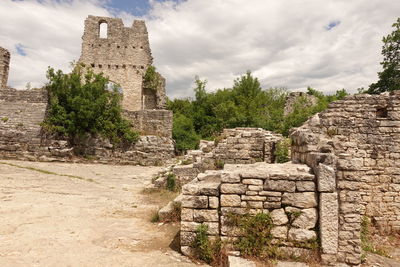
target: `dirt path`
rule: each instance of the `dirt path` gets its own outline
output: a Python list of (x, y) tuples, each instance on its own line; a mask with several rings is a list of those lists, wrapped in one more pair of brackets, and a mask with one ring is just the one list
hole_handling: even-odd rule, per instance
[[(46, 163), (11, 161), (1, 160), (0, 165), (0, 266), (142, 266), (196, 266), (168, 247), (179, 229), (178, 225), (160, 225), (149, 223), (151, 213), (167, 199), (156, 195), (146, 195), (142, 191), (145, 186), (150, 183), (152, 175), (158, 171), (160, 167), (119, 166), (80, 164)], [(20, 168), (11, 165), (23, 166), (27, 168)]]

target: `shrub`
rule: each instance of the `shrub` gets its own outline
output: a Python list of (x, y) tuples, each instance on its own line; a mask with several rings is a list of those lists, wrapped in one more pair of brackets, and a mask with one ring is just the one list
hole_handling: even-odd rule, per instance
[(289, 153), (291, 142), (292, 141), (288, 138), (285, 138), (277, 142), (274, 153), (276, 162), (278, 163), (282, 163), (290, 161)]
[(273, 223), (271, 218), (269, 214), (265, 213), (259, 213), (253, 216), (248, 214), (241, 215), (235, 214), (229, 214), (228, 217), (229, 224), (239, 228), (241, 232), (241, 236), (235, 245), (240, 251), (242, 255), (247, 256), (254, 257), (262, 259), (275, 258), (279, 256), (278, 248), (277, 245), (271, 243), (273, 238), (271, 231), (273, 227)]
[(191, 149), (196, 149), (198, 146), (200, 137), (196, 134), (192, 120), (181, 114), (175, 114), (173, 122), (173, 138), (176, 142), (176, 149), (181, 152)]
[(219, 159), (215, 160), (214, 164), (215, 168), (219, 170), (223, 169), (225, 164), (223, 160), (222, 160)]
[(121, 103), (122, 95), (119, 94), (116, 85), (112, 91), (107, 90), (109, 80), (100, 74), (94, 74), (90, 69), (84, 70), (81, 65), (77, 65), (70, 74), (64, 74), (61, 70), (55, 71), (50, 67), (47, 72), (48, 84), (45, 86), (49, 94), (49, 110), (48, 115), (42, 125), (45, 130), (60, 137), (67, 138), (72, 142), (75, 140), (81, 140), (89, 136), (94, 136), (99, 135), (110, 140), (113, 144), (132, 143), (138, 140), (138, 133), (133, 131), (130, 122), (122, 117), (122, 110)]
[(167, 182), (166, 187), (168, 190), (173, 192), (176, 191), (176, 178), (175, 174), (171, 173), (168, 173), (167, 178)]
[(210, 241), (208, 235), (207, 237), (208, 227), (206, 224), (200, 224), (196, 230), (196, 236), (191, 246), (194, 250), (197, 258), (209, 264), (210, 264), (218, 260), (221, 255), (221, 243), (219, 240), (213, 241), (215, 242)]

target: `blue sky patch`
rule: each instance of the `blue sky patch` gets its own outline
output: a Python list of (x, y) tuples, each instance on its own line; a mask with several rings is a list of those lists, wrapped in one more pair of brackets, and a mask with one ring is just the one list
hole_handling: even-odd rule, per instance
[[(106, 6), (110, 8), (118, 10), (127, 12), (132, 14), (135, 16), (142, 16), (146, 15), (149, 11), (151, 6), (150, 5), (149, 0), (112, 0), (108, 2), (107, 2)], [(165, 2), (168, 0), (155, 0), (158, 2)], [(171, 0), (174, 2), (182, 2), (182, 0)]]
[(22, 56), (26, 56), (27, 55), (25, 51), (25, 47), (21, 44), (17, 44), (15, 47), (18, 54)]
[(325, 29), (328, 31), (339, 25), (341, 22), (342, 21), (336, 20), (334, 21), (329, 22), (329, 24), (325, 26)]

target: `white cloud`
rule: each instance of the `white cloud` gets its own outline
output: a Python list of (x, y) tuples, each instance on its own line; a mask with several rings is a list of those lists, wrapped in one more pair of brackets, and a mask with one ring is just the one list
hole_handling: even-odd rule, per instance
[[(192, 94), (194, 75), (208, 79), (208, 89), (231, 87), (234, 78), (251, 69), (265, 87), (282, 86), (294, 90), (299, 90), (309, 86), (328, 92), (343, 88), (355, 91), (357, 87), (366, 86), (377, 79), (376, 72), (380, 70), (382, 37), (391, 31), (391, 25), (400, 14), (400, 6), (394, 0), (326, 0), (288, 1), (266, 0), (216, 0), (212, 1), (196, 0), (159, 2), (151, 0), (152, 9), (146, 18), (155, 64), (159, 70), (167, 79), (167, 92), (170, 97), (187, 96)], [(20, 87), (29, 81), (40, 83), (45, 81), (44, 73), (48, 65), (67, 70), (69, 62), (79, 57), (83, 27), (83, 22), (87, 15), (108, 15), (115, 14), (115, 10), (109, 11), (102, 7), (101, 2), (77, 0), (64, 2), (56, 1), (19, 1), (3, 0), (0, 4), (0, 45), (10, 49), (12, 53), (12, 63), (9, 83), (13, 86)], [(123, 18), (125, 24), (130, 26), (134, 17), (125, 11), (116, 14)], [(27, 56), (23, 57), (16, 53), (16, 44), (22, 44), (26, 49)]]

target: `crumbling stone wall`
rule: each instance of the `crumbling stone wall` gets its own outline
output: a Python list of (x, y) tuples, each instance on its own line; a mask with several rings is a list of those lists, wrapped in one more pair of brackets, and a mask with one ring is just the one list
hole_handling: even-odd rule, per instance
[(270, 214), (273, 224), (272, 232), (274, 244), (280, 244), (280, 249), (288, 254), (297, 254), (307, 252), (302, 246), (305, 242), (317, 242), (318, 195), (315, 191), (316, 184), (314, 175), (310, 173), (310, 169), (307, 165), (289, 163), (281, 164), (256, 163), (248, 165), (227, 165), (223, 171), (208, 171), (198, 175), (196, 179), (183, 186), (182, 208), (181, 217), (181, 240), (182, 252), (190, 256), (192, 252), (190, 246), (195, 238), (197, 228), (202, 222), (210, 227), (208, 234), (213, 237), (220, 237), (224, 241), (232, 244), (244, 233), (229, 223), (229, 217), (233, 214), (249, 214), (266, 213)]
[[(149, 44), (147, 28), (144, 21), (139, 20), (135, 20), (130, 28), (124, 26), (122, 19), (105, 17), (89, 16), (85, 21), (85, 27), (83, 36), (82, 51), (79, 62), (87, 66), (92, 68), (95, 73), (104, 73), (113, 82), (121, 86), (123, 95), (123, 108), (132, 111), (155, 108), (160, 109), (165, 107), (165, 82), (163, 78), (159, 88), (154, 92), (146, 91), (143, 87), (143, 76), (148, 66), (152, 64), (152, 58)], [(107, 28), (107, 35), (102, 38), (100, 31), (101, 24), (105, 24)]]
[(173, 115), (172, 111), (168, 110), (150, 110), (130, 111), (124, 110), (124, 117), (128, 119), (132, 122), (134, 128), (138, 131), (143, 135), (153, 135), (165, 137), (172, 138), (172, 131)]
[(10, 55), (9, 51), (1, 47), (0, 48), (0, 89), (6, 87), (7, 85), (8, 76), (9, 70), (10, 59)]
[(290, 92), (287, 96), (286, 98), (284, 110), (284, 116), (286, 116), (293, 112), (296, 104), (297, 102), (298, 104), (299, 100), (305, 100), (302, 102), (305, 107), (308, 107), (316, 105), (318, 100), (317, 97), (308, 94), (304, 92)]
[[(97, 138), (91, 138), (79, 144), (74, 144), (73, 146), (64, 140), (54, 140), (51, 136), (47, 136), (42, 133), (41, 123), (45, 119), (48, 102), (47, 93), (44, 89), (22, 90), (18, 90), (7, 87), (0, 89), (0, 158), (13, 159), (19, 159), (49, 161), (71, 161), (75, 162), (86, 161), (85, 158), (73, 156), (76, 154), (85, 154), (92, 160), (103, 163), (135, 164), (148, 165), (158, 165), (168, 160), (174, 156), (174, 141), (170, 138), (170, 134), (166, 125), (172, 125), (172, 114), (168, 111), (157, 110), (155, 111), (146, 111), (151, 115), (145, 115), (137, 114), (137, 119), (142, 120), (149, 119), (153, 116), (155, 117), (154, 121), (137, 125), (139, 131), (143, 127), (161, 122), (165, 122), (161, 130), (156, 130), (152, 133), (140, 136), (139, 140), (134, 146), (122, 148), (116, 148), (108, 142)], [(158, 133), (165, 134), (160, 136), (154, 135)], [(168, 122), (167, 117), (171, 117)], [(157, 120), (157, 116), (161, 117)]]
[[(359, 264), (361, 255), (360, 224), (364, 214), (372, 219), (373, 225), (383, 232), (400, 231), (400, 225), (400, 169), (400, 92), (394, 92), (390, 94), (374, 95), (357, 95), (347, 97), (343, 100), (332, 103), (326, 111), (316, 115), (302, 126), (294, 131), (291, 136), (293, 140), (292, 157), (294, 162), (304, 163), (311, 167), (319, 180), (318, 189), (320, 193), (320, 220), (321, 242), (328, 244), (331, 249), (323, 251), (326, 261), (338, 260), (350, 264)], [(329, 236), (323, 236), (325, 227), (336, 228), (336, 224), (338, 228), (337, 234), (333, 233)], [(326, 199), (334, 201), (333, 206), (323, 204)]]

